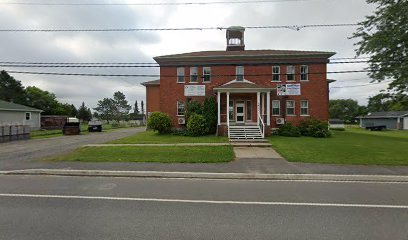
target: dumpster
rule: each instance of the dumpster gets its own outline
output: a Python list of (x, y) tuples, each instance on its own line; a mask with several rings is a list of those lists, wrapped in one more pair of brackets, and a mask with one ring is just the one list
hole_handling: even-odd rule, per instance
[(62, 131), (64, 135), (79, 135), (80, 133), (80, 123), (79, 119), (75, 118), (67, 118), (67, 119), (63, 127), (63, 129)]
[(100, 121), (89, 121), (88, 126), (88, 131), (91, 132), (102, 132), (102, 122)]

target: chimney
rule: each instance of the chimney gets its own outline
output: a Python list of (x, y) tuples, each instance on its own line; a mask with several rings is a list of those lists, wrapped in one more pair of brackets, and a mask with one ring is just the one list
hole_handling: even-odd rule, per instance
[(229, 51), (243, 51), (245, 50), (244, 37), (245, 28), (240, 26), (232, 26), (228, 28), (227, 27), (226, 36), (227, 42), (227, 46), (226, 50)]

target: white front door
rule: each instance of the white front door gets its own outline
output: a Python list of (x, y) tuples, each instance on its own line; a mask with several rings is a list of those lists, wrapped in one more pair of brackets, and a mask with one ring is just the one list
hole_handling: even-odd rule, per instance
[(243, 101), (241, 102), (242, 101), (237, 101), (236, 104), (236, 123), (244, 123), (245, 121), (245, 105)]

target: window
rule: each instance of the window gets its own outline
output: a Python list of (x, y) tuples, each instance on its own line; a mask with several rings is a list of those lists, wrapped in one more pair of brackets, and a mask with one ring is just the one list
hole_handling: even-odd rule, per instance
[(234, 121), (234, 104), (233, 100), (230, 100), (229, 103), (229, 119), (230, 121)]
[(247, 100), (246, 103), (246, 120), (252, 120), (252, 104), (251, 100)]
[(308, 108), (308, 100), (301, 100), (300, 103), (300, 114), (303, 115), (309, 115)]
[(184, 83), (184, 67), (180, 67), (178, 68), (177, 69), (177, 83)]
[(295, 115), (295, 101), (293, 100), (287, 100), (286, 103), (286, 114), (289, 115)]
[(31, 113), (30, 112), (26, 112), (25, 115), (25, 119), (27, 120), (31, 120)]
[(308, 66), (306, 65), (302, 65), (301, 68), (300, 73), (301, 71), (300, 76), (300, 80), (305, 81), (309, 80), (308, 79)]
[(280, 81), (280, 66), (273, 66), (272, 69), (272, 81)]
[(272, 115), (275, 116), (280, 116), (280, 100), (272, 100)]
[(177, 101), (177, 115), (180, 116), (184, 116), (185, 109), (184, 104), (184, 102), (182, 101)]
[(237, 81), (243, 81), (244, 79), (244, 67), (242, 66), (237, 66), (236, 69), (236, 77)]
[(197, 83), (198, 81), (198, 68), (196, 67), (190, 67), (190, 82), (193, 83)]
[(295, 81), (294, 74), (295, 76), (295, 67), (292, 65), (288, 65), (287, 68), (287, 81)]
[(203, 82), (210, 82), (211, 80), (211, 67), (203, 67)]

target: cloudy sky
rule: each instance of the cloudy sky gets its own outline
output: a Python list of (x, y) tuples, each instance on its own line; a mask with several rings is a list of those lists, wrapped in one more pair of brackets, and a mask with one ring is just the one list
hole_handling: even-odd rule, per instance
[[(277, 0), (273, 2), (242, 4), (174, 5), (87, 5), (27, 5), (5, 4), (6, 0), (0, 4), (0, 29), (87, 29), (110, 28), (224, 27), (233, 25), (250, 26), (356, 23), (362, 20), (374, 10), (374, 6), (370, 6), (363, 0)], [(0, 62), (10, 61), (49, 62), (153, 62), (152, 56), (196, 51), (225, 49), (225, 32), (218, 30), (204, 31), (160, 31), (138, 32), (0, 32)], [(60, 101), (79, 105), (83, 100), (90, 107), (95, 107), (98, 100), (112, 95), (114, 91), (123, 91), (130, 102), (145, 100), (145, 88), (139, 84), (155, 78), (54, 76), (13, 74), (15, 78), (21, 81), (26, 86), (34, 85), (56, 94)], [(356, 27), (337, 27), (335, 28), (309, 28), (298, 31), (287, 29), (247, 29), (245, 33), (246, 49), (278, 49), (336, 51), (334, 58), (349, 57), (355, 56), (353, 43), (357, 40), (349, 39)], [(347, 74), (331, 74), (327, 77), (338, 80), (331, 85), (331, 99), (350, 98), (358, 100), (360, 104), (366, 104), (367, 98), (386, 88), (386, 83), (361, 87), (340, 87), (365, 84), (371, 81), (365, 73), (351, 73)], [(83, 68), (76, 69), (60, 68), (25, 68), (7, 67), (6, 70), (82, 73), (123, 74), (158, 74), (158, 68), (134, 68), (130, 69), (116, 68), (89, 69)], [(167, 0), (150, 1), (146, 0), (87, 0), (86, 3), (139, 3), (176, 2)], [(327, 71), (360, 70), (364, 68), (366, 64), (331, 64)], [(83, 3), (79, 0), (7, 0), (11, 3)], [(201, 2), (210, 2), (216, 0), (197, 0)]]

